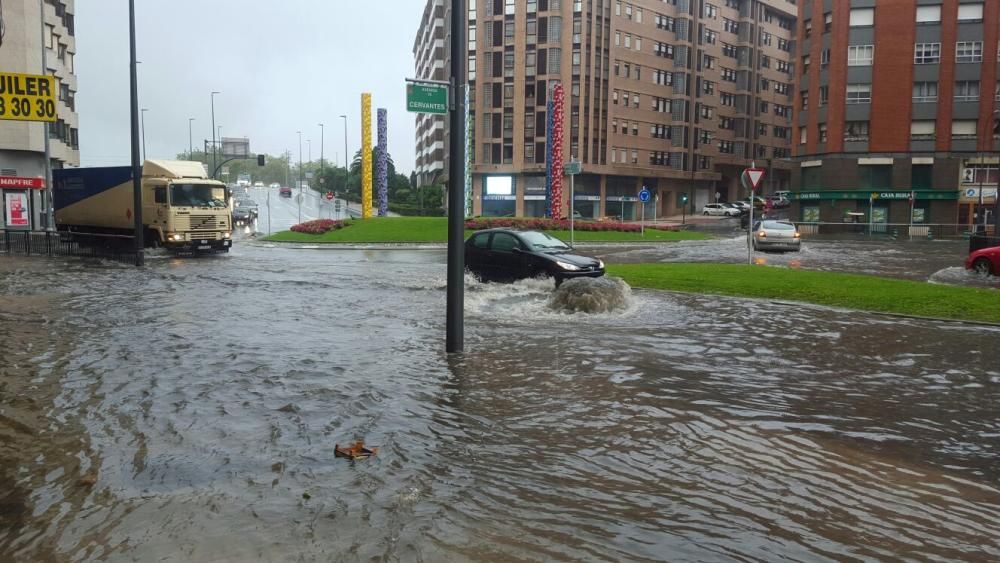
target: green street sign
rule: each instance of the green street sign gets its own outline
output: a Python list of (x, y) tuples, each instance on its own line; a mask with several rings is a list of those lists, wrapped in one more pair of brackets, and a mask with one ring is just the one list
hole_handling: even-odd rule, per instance
[(447, 114), (449, 110), (448, 95), (449, 86), (444, 85), (417, 83), (407, 84), (407, 111), (417, 113), (440, 114)]
[(564, 174), (572, 176), (573, 175), (578, 175), (582, 173), (582, 163), (578, 161), (572, 161), (564, 165)]

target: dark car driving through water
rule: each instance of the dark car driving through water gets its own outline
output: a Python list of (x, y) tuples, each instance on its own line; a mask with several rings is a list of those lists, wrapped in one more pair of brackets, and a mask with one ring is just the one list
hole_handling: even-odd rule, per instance
[(478, 232), (469, 237), (465, 245), (465, 256), (466, 268), (482, 281), (512, 282), (517, 280), (542, 277), (554, 277), (557, 286), (567, 279), (582, 277), (599, 277), (605, 274), (604, 263), (598, 259), (572, 253), (573, 249), (562, 241), (544, 232), (509, 229), (491, 229)]

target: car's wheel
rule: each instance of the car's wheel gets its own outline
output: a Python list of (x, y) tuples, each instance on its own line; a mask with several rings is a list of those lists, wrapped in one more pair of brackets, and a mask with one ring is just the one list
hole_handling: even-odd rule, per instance
[(707, 211), (704, 211), (703, 214), (704, 216), (708, 216), (711, 214)]
[(974, 261), (972, 267), (974, 271), (981, 275), (993, 275), (992, 266), (991, 262), (986, 258), (979, 258)]

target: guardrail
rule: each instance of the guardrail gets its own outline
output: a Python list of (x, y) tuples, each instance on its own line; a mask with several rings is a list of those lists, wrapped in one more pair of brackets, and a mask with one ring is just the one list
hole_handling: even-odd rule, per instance
[(0, 230), (0, 256), (72, 256), (103, 259), (133, 265), (142, 265), (144, 252), (135, 250), (133, 236), (93, 234), (47, 231), (16, 231)]

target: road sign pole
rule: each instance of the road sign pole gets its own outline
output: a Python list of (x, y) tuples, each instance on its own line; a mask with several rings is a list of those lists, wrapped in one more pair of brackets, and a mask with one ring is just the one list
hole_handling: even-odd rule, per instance
[(466, 68), (466, 51), (467, 17), (466, 2), (462, 0), (452, 0), (451, 5), (451, 99), (448, 108), (450, 112), (448, 206), (447, 292), (446, 305), (446, 353), (459, 353), (464, 351), (464, 285), (465, 281), (464, 240), (465, 217), (466, 139), (467, 132), (464, 96), (457, 96), (458, 92), (464, 92), (467, 79)]
[(266, 196), (266, 206), (268, 214), (268, 233), (269, 237), (272, 234), (271, 221), (270, 193), (269, 191)]
[(645, 202), (640, 202), (641, 204), (641, 218), (640, 222), (641, 228), (641, 236), (644, 237), (645, 217)]

